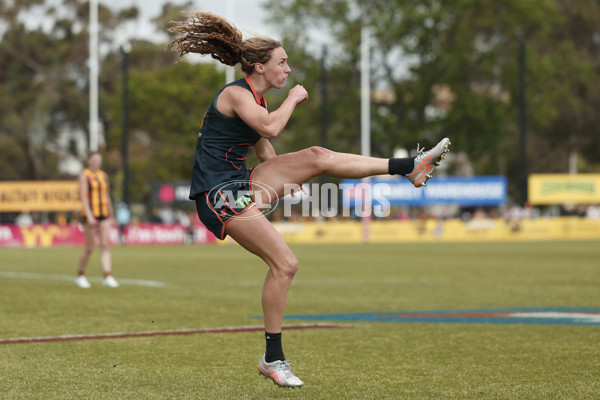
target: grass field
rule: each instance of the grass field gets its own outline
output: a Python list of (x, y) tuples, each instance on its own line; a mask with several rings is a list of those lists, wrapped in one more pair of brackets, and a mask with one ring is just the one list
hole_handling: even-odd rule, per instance
[[(284, 350), (297, 375), (306, 383), (301, 389), (281, 389), (257, 375), (256, 365), (265, 348), (263, 332), (219, 333), (0, 345), (0, 399), (443, 399), (600, 399), (600, 326), (562, 325), (354, 322), (358, 328), (284, 330)], [(116, 290), (101, 287), (98, 254), (94, 254), (88, 268), (92, 289), (78, 289), (71, 280), (80, 248), (25, 249), (0, 249), (0, 339), (123, 332), (161, 331), (262, 325), (260, 295), (266, 268), (261, 261), (237, 246), (115, 247), (112, 252), (116, 279), (149, 280), (167, 283), (163, 288), (124, 283)], [(301, 263), (290, 292), (286, 314), (313, 314), (554, 307), (600, 307), (600, 245), (595, 242), (551, 242), (543, 243), (444, 244), (426, 245), (301, 245), (292, 247)], [(286, 319), (285, 325), (309, 322)]]

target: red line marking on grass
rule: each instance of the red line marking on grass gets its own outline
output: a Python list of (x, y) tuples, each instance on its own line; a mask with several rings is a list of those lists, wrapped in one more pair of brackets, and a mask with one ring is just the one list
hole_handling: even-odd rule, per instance
[[(0, 339), (0, 345), (8, 344), (31, 343), (54, 342), (92, 340), (128, 338), (145, 337), (201, 334), (218, 333), (230, 333), (245, 332), (264, 331), (264, 326), (243, 326), (241, 327), (231, 327), (188, 330), (158, 331), (123, 333), (90, 334), (86, 335), (67, 335), (43, 337), (18, 338)], [(315, 329), (348, 328), (354, 328), (360, 325), (338, 324), (300, 324), (294, 325), (283, 326), (282, 329), (287, 330)]]

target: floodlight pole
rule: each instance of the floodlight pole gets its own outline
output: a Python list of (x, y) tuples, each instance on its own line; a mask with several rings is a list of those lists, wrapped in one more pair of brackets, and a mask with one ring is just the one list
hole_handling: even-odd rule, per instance
[(99, 130), (98, 105), (98, 82), (99, 70), (98, 39), (99, 28), (98, 25), (98, 0), (90, 0), (89, 43), (89, 86), (90, 84), (89, 99), (89, 150), (93, 152), (98, 150)]
[(519, 43), (519, 106), (520, 148), (520, 178), (521, 206), (525, 206), (528, 200), (528, 179), (527, 156), (527, 113), (526, 90), (526, 49), (524, 39), (521, 39)]
[[(323, 44), (322, 47), (321, 70), (321, 133), (321, 146), (324, 148), (328, 148), (328, 137), (327, 133), (328, 129), (328, 87), (327, 64), (327, 54), (328, 52), (327, 45)], [(329, 178), (325, 175), (321, 175), (319, 180), (322, 186), (329, 182)], [(332, 200), (330, 196), (327, 196), (327, 199), (321, 199), (327, 202), (324, 206), (329, 210), (332, 205)]]
[(370, 122), (370, 36), (371, 32), (369, 27), (363, 27), (361, 33), (361, 154), (365, 156), (371, 156), (370, 139), (370, 128), (371, 130)]
[(326, 62), (327, 56), (327, 46), (323, 44), (322, 49), (321, 72), (321, 95), (322, 107), (321, 114), (322, 112), (321, 125), (321, 143), (322, 147), (327, 148), (328, 146), (327, 134), (328, 122), (328, 112), (327, 108), (328, 96), (327, 98), (328, 91), (327, 86), (328, 82)]
[[(361, 88), (361, 155), (366, 156), (371, 156), (371, 148), (370, 143), (371, 139), (370, 110), (370, 40), (371, 32), (369, 27), (364, 26), (361, 31)], [(371, 187), (369, 178), (363, 178), (363, 183), (365, 183), (366, 191), (364, 195), (362, 203), (363, 211), (362, 223), (363, 231), (363, 242), (370, 242), (370, 231), (371, 211), (372, 207), (371, 200)]]
[[(235, 17), (235, 0), (227, 0), (226, 5), (227, 18), (232, 24)], [(227, 84), (234, 81), (235, 79), (235, 66), (226, 66), (226, 84)]]
[(122, 165), (123, 171), (122, 194), (122, 201), (128, 205), (130, 201), (129, 194), (129, 166), (128, 147), (129, 125), (129, 54), (131, 50), (131, 44), (128, 42), (121, 46), (122, 64), (122, 88), (123, 92), (122, 103)]

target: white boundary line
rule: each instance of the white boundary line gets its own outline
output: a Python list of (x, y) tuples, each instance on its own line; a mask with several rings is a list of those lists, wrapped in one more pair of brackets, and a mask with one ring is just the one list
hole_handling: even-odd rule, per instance
[[(45, 280), (66, 281), (74, 282), (75, 276), (68, 275), (50, 274), (6, 271), (0, 271), (0, 278), (19, 279)], [(119, 278), (118, 281), (123, 284), (153, 287), (164, 287), (168, 285), (165, 282), (146, 280)], [(97, 277), (92, 277), (88, 279), (91, 281), (101, 282), (103, 278)]]

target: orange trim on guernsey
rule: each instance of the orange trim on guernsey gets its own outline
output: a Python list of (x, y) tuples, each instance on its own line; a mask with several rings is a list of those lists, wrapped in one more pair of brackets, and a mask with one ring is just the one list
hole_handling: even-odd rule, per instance
[[(239, 167), (235, 165), (233, 161), (229, 160), (229, 156), (228, 156), (232, 149), (233, 149), (238, 146), (247, 145), (245, 146), (250, 146), (250, 144), (248, 143), (241, 143), (231, 147), (227, 152), (225, 156), (226, 160), (230, 162), (234, 168), (239, 169), (237, 170), (241, 169), (241, 166)], [(240, 161), (244, 161), (245, 159), (245, 157), (241, 157), (243, 158), (238, 158), (235, 160)]]
[(259, 98), (251, 82), (247, 76), (245, 79), (246, 81), (250, 87), (255, 98), (256, 103), (259, 105), (264, 106), (266, 103), (263, 96), (259, 100)]

